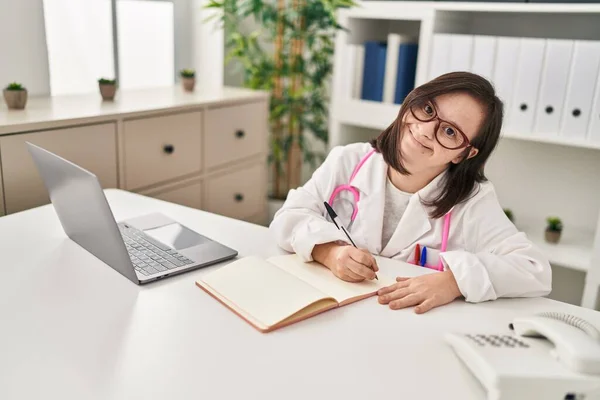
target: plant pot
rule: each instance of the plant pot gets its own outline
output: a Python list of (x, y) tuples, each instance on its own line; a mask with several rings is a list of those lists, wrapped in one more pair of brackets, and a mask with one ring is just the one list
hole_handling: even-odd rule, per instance
[(547, 230), (545, 232), (545, 240), (550, 243), (558, 243), (560, 239), (561, 235), (561, 231), (557, 231)]
[(195, 84), (196, 82), (195, 78), (187, 77), (182, 77), (182, 79), (183, 87), (185, 91), (190, 92), (194, 91)]
[(24, 109), (27, 102), (28, 94), (27, 89), (21, 90), (13, 90), (3, 89), (3, 93), (5, 101), (9, 109)]
[(104, 101), (105, 100), (110, 101), (114, 100), (117, 88), (115, 84), (99, 84), (99, 87), (101, 95)]

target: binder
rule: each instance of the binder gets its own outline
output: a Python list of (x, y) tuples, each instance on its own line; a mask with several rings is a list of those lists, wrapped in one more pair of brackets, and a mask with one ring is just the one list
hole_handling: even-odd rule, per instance
[(353, 83), (352, 98), (357, 99), (361, 99), (363, 77), (364, 67), (365, 49), (364, 45), (360, 44), (355, 44), (351, 45), (354, 49), (354, 60), (352, 61), (354, 65), (353, 78)]
[(387, 48), (384, 83), (383, 96), (383, 103), (393, 103), (396, 84), (396, 79), (398, 64), (398, 54), (401, 41), (406, 40), (406, 38), (397, 33), (389, 33), (387, 39)]
[(468, 71), (470, 70), (473, 47), (473, 35), (457, 34), (452, 34), (450, 39), (449, 72), (458, 71)]
[(404, 43), (400, 45), (398, 60), (398, 64), (395, 93), (394, 103), (401, 104), (405, 98), (414, 88), (415, 82), (418, 48), (418, 43)]
[(385, 72), (386, 55), (387, 47), (385, 42), (373, 41), (367, 41), (365, 44), (365, 52), (362, 91), (361, 98), (364, 100), (376, 101), (381, 102), (383, 97), (383, 88)]
[(472, 60), (470, 68), (470, 71), (483, 77), (491, 81), (493, 80), (493, 74), (497, 41), (496, 37), (480, 35), (475, 35), (473, 38), (473, 45)]
[(573, 41), (568, 40), (546, 39), (545, 53), (540, 83), (539, 97), (537, 103), (535, 113), (534, 133), (544, 136), (557, 136), (560, 130), (560, 123), (566, 92), (571, 60), (573, 45)]
[(590, 122), (587, 136), (589, 141), (596, 143), (600, 143), (600, 74), (596, 76), (595, 89), (595, 94), (590, 117)]
[(451, 34), (435, 33), (437, 34), (433, 34), (430, 59), (429, 64), (429, 81), (449, 71), (451, 40)]
[(516, 60), (519, 52), (520, 42), (518, 38), (506, 37), (498, 37), (497, 40), (496, 54), (493, 71), (493, 80), (498, 96), (504, 103), (504, 124), (509, 126), (511, 117), (510, 113), (511, 109), (511, 102), (513, 95), (515, 83), (514, 82), (516, 74)]
[(536, 108), (541, 74), (544, 56), (545, 39), (531, 38), (521, 38), (517, 63), (516, 79), (514, 83), (514, 91), (511, 103), (510, 118), (507, 128), (509, 132), (525, 135), (532, 133), (534, 118), (534, 111)]
[(600, 64), (600, 41), (579, 40), (574, 42), (570, 70), (565, 98), (565, 103), (561, 120), (560, 136), (564, 137), (579, 138), (585, 138), (588, 130), (594, 95), (595, 82), (599, 72)]

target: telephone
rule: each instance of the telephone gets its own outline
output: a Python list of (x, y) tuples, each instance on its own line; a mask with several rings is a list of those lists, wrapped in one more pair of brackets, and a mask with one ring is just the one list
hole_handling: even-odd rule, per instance
[(600, 331), (584, 319), (568, 314), (553, 312), (548, 312), (526, 317), (515, 318), (509, 328), (515, 332), (501, 333), (446, 333), (445, 340), (460, 359), (487, 390), (488, 400), (563, 400), (600, 399)]

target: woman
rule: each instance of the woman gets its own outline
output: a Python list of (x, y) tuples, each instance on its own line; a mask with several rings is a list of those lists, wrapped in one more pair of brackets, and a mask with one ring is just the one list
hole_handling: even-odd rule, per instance
[[(484, 166), (498, 141), (502, 125), (503, 105), (486, 79), (471, 73), (456, 72), (443, 75), (413, 90), (406, 98), (395, 121), (371, 143), (358, 143), (334, 148), (305, 185), (289, 192), (286, 202), (276, 215), (270, 227), (280, 247), (297, 254), (305, 261), (317, 261), (329, 268), (339, 279), (355, 282), (374, 278), (378, 267), (372, 254), (428, 266), (441, 272), (410, 278), (398, 278), (396, 283), (379, 291), (379, 302), (395, 309), (415, 306), (415, 312), (422, 313), (462, 296), (469, 302), (479, 302), (504, 297), (527, 297), (547, 295), (551, 289), (551, 268), (544, 256), (507, 218), (498, 202), (493, 186), (484, 176)], [(344, 225), (349, 226), (351, 237), (357, 247), (352, 246), (344, 234), (328, 219), (324, 202), (330, 202)]]

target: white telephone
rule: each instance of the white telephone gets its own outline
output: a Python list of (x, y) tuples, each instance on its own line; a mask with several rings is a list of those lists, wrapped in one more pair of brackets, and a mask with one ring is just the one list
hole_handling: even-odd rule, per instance
[(510, 326), (514, 333), (447, 333), (444, 338), (457, 355), (487, 390), (489, 400), (543, 400), (561, 400), (600, 399), (600, 331), (588, 322), (578, 317), (566, 314), (548, 312), (529, 317), (516, 318)]

